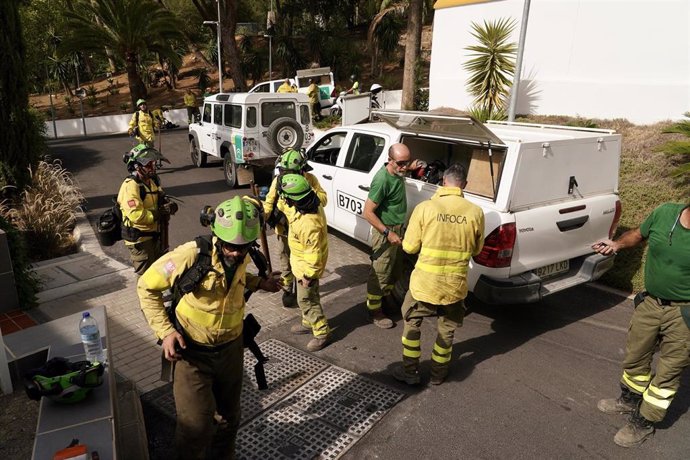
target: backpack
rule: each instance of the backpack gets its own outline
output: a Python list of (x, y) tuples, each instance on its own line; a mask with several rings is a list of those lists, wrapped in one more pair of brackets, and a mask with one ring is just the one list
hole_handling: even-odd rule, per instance
[[(173, 284), (171, 302), (165, 304), (166, 314), (177, 331), (184, 335), (175, 313), (176, 306), (184, 295), (195, 290), (205, 276), (212, 268), (212, 235), (205, 235), (194, 238), (199, 251), (196, 258), (191, 267), (184, 272)], [(261, 328), (259, 323), (252, 314), (247, 314), (243, 321), (243, 345), (253, 353), (257, 360), (254, 369), (258, 387), (261, 391), (268, 388), (263, 364), (269, 360), (262, 353), (255, 339)], [(251, 248), (249, 254), (259, 270), (259, 276), (266, 277), (268, 268), (265, 256), (259, 251), (255, 243)], [(249, 289), (245, 289), (244, 296), (246, 302), (252, 293)], [(163, 342), (159, 340), (159, 344)]]

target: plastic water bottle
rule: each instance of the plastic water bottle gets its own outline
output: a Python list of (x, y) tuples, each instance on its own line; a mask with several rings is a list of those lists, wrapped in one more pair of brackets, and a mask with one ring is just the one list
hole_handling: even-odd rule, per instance
[(104, 362), (104, 356), (99, 328), (95, 318), (92, 317), (89, 312), (84, 312), (79, 324), (79, 329), (82, 343), (83, 343), (86, 360), (93, 362)]

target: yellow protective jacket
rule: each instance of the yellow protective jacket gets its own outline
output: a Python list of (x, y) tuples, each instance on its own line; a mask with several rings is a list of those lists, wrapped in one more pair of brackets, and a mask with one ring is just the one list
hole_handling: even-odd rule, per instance
[(288, 243), (290, 250), (290, 264), (293, 274), (298, 280), (302, 278), (319, 279), (323, 274), (328, 258), (328, 239), (326, 218), (321, 205), (316, 214), (304, 214), (293, 210), (292, 219), (288, 219)]
[(279, 93), (295, 93), (297, 92), (294, 87), (287, 83), (283, 83), (277, 90), (276, 92)]
[(183, 98), (184, 103), (186, 107), (195, 107), (196, 105), (196, 97), (192, 94), (185, 94)]
[[(245, 272), (249, 259), (248, 255), (237, 267), (229, 287), (224, 268), (216, 249), (216, 237), (213, 237), (212, 268), (201, 281), (195, 290), (183, 296), (176, 308), (177, 318), (188, 338), (201, 345), (216, 346), (233, 340), (240, 336), (242, 330), (245, 304), (244, 295), (245, 285), (254, 292), (258, 289), (260, 278)], [(151, 265), (138, 281), (137, 290), (141, 308), (149, 324), (158, 338), (163, 339), (173, 332), (174, 328), (165, 311), (163, 301), (163, 291), (170, 289), (183, 273), (193, 265), (199, 252), (195, 242), (191, 241), (180, 246), (160, 258)]]
[(314, 83), (312, 83), (312, 84), (308, 86), (306, 94), (310, 98), (310, 102), (313, 104), (318, 103), (320, 99), (320, 91), (318, 86)]
[[(263, 205), (266, 220), (269, 217), (274, 207), (284, 213), (288, 222), (295, 216), (291, 215), (297, 211), (292, 207), (288, 206), (284, 198), (279, 196), (277, 190), (277, 176), (272, 182)], [(318, 197), (323, 208), (327, 205), (327, 194), (320, 185), (318, 180), (312, 173), (304, 173), (305, 178)], [(281, 225), (277, 225), (275, 231), (277, 235), (286, 236), (288, 230)]]
[[(159, 223), (154, 216), (154, 212), (158, 209), (160, 197), (164, 194), (163, 189), (152, 180), (142, 182), (145, 194), (143, 200), (141, 199), (140, 182), (137, 182), (132, 176), (128, 176), (121, 186), (117, 198), (117, 202), (121, 210), (123, 217), (123, 226), (133, 227), (143, 232), (160, 232)], [(152, 236), (143, 236), (134, 242), (125, 241), (125, 245), (132, 245), (138, 242), (144, 241), (152, 238)]]
[(158, 108), (159, 109), (155, 109), (151, 112), (153, 116), (155, 122), (159, 123), (159, 124), (163, 122), (165, 118), (162, 109)]
[(468, 290), (466, 278), (470, 258), (481, 252), (484, 240), (484, 215), (481, 208), (464, 199), (462, 189), (455, 187), (440, 187), (431, 199), (423, 202), (416, 206), (410, 218), (404, 238), (402, 247), (405, 252), (419, 256), (411, 276), (409, 289), (414, 299), (437, 305), (446, 305), (454, 303), (465, 298)]
[(144, 112), (140, 110), (133, 114), (129, 124), (129, 129), (134, 129), (137, 119), (137, 113), (139, 114), (138, 119), (139, 133), (141, 134), (136, 138), (143, 143), (154, 143), (154, 128), (159, 126), (158, 121), (154, 119), (150, 111)]

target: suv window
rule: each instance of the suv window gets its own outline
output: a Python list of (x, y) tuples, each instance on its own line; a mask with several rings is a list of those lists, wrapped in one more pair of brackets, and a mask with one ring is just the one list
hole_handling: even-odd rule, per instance
[(211, 104), (205, 104), (204, 106), (203, 121), (209, 123), (211, 122), (211, 116), (212, 108)]
[(376, 162), (385, 145), (385, 139), (381, 137), (364, 134), (355, 134), (350, 144), (344, 166), (347, 168), (365, 172), (369, 172)]
[(256, 127), (257, 119), (256, 107), (247, 107), (246, 120), (246, 125), (249, 129), (250, 128)]
[(319, 163), (335, 166), (341, 148), (344, 143), (347, 133), (342, 132), (338, 132), (326, 136), (316, 143), (314, 147), (309, 152), (309, 160)]
[(225, 126), (229, 126), (235, 128), (241, 128), (242, 124), (242, 108), (240, 105), (232, 104), (226, 104), (224, 107), (224, 122)]
[(219, 104), (214, 104), (213, 119), (213, 123), (217, 125), (222, 125), (222, 106)]
[(253, 92), (258, 92), (265, 93), (269, 92), (269, 84), (267, 83), (263, 84), (261, 84), (256, 87)]
[(267, 127), (278, 118), (285, 117), (296, 119), (296, 108), (294, 102), (280, 102), (277, 101), (273, 102), (266, 102), (261, 104), (261, 123), (263, 127)]
[(304, 104), (300, 106), (300, 113), (301, 123), (307, 125), (310, 123), (310, 118), (309, 109), (308, 105)]

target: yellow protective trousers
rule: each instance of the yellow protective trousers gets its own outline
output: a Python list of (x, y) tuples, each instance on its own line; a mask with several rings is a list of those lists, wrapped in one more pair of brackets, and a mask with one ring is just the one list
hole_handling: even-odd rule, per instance
[[(690, 361), (690, 332), (680, 312), (681, 304), (661, 305), (655, 298), (647, 296), (636, 308), (631, 319), (627, 341), (621, 383), (635, 393), (643, 395), (639, 413), (652, 423), (663, 420), (680, 384), (681, 374)], [(658, 344), (659, 356), (654, 376), (651, 367), (654, 352)]]
[[(403, 264), (403, 254), (401, 246), (394, 246), (389, 244), (386, 237), (376, 230), (372, 228), (372, 254), (377, 258), (372, 263), (367, 283), (367, 308), (370, 312), (382, 308), (382, 298), (391, 293), (394, 286), (395, 281), (401, 277)], [(389, 227), (394, 232), (402, 237), (401, 226)]]
[(403, 363), (406, 373), (413, 373), (418, 370), (421, 354), (421, 324), (425, 317), (437, 316), (437, 337), (432, 352), (432, 360), (431, 373), (432, 377), (442, 379), (446, 377), (452, 356), (452, 347), (455, 329), (462, 326), (465, 312), (464, 300), (448, 305), (435, 305), (415, 300), (409, 290), (401, 307), (404, 326), (402, 338), (403, 350)]

